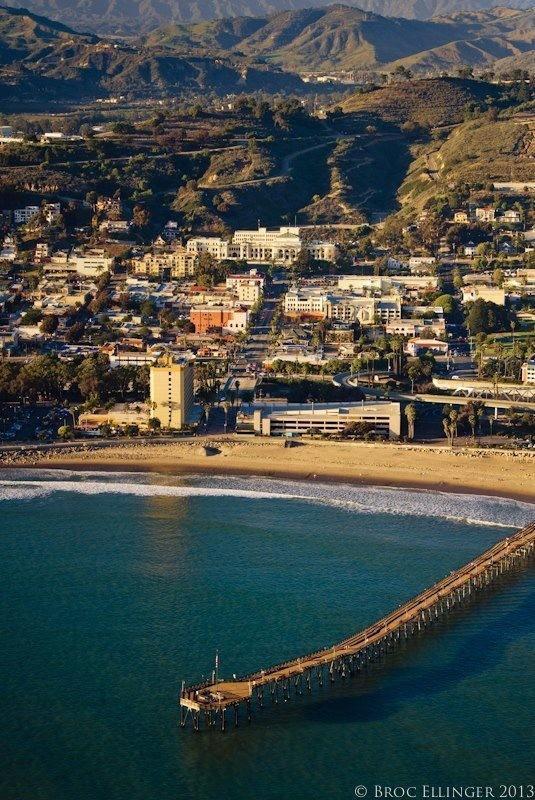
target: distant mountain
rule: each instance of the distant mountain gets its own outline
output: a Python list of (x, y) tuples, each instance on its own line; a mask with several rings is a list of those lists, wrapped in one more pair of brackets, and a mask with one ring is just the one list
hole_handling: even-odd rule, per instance
[(231, 52), (298, 72), (350, 70), (400, 64), (420, 72), (448, 70), (464, 64), (476, 66), (492, 64), (497, 59), (518, 56), (533, 49), (535, 42), (535, 14), (533, 10), (495, 9), (491, 11), (463, 12), (426, 21), (385, 17), (341, 4), (324, 7), (282, 12), (263, 20), (246, 18), (205, 22), (192, 25), (171, 25), (149, 34), (147, 44), (179, 52)]
[(16, 101), (41, 101), (47, 98), (79, 100), (117, 94), (136, 96), (212, 92), (221, 94), (258, 91), (277, 92), (298, 92), (305, 87), (296, 75), (286, 73), (275, 67), (255, 66), (237, 58), (213, 58), (196, 54), (182, 55), (166, 52), (155, 47), (127, 46), (92, 35), (78, 33), (62, 25), (24, 11), (0, 7), (0, 99)]
[[(96, 33), (110, 35), (134, 35), (173, 23), (188, 23), (233, 17), (265, 17), (281, 11), (294, 10), (310, 7), (321, 8), (329, 4), (323, 0), (25, 0), (25, 4), (30, 11), (64, 23), (75, 28), (81, 27)], [(494, 0), (359, 0), (348, 4), (385, 16), (402, 17), (412, 19), (427, 19), (437, 15), (448, 15), (461, 10), (473, 11), (492, 8)], [(510, 0), (510, 6), (517, 8), (529, 8), (531, 0)], [(16, 8), (20, 5), (19, 0), (4, 0), (5, 5)]]

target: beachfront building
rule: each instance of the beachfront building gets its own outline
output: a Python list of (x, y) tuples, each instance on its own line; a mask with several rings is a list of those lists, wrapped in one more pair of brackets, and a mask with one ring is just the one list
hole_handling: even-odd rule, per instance
[(314, 432), (329, 434), (341, 433), (352, 423), (368, 423), (375, 433), (392, 439), (398, 439), (401, 433), (401, 419), (400, 404), (392, 402), (362, 402), (349, 403), (324, 403), (276, 405), (262, 404), (253, 408), (253, 423), (254, 431), (265, 436), (286, 436)]
[(170, 354), (164, 354), (150, 369), (150, 416), (159, 420), (163, 428), (182, 429), (190, 420), (193, 409), (194, 383), (194, 368), (192, 362), (182, 358), (175, 358)]

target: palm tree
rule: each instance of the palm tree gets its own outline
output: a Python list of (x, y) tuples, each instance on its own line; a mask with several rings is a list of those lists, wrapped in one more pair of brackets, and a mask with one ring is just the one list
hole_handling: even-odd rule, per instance
[(223, 404), (225, 415), (224, 430), (226, 434), (228, 430), (228, 415), (231, 405), (229, 401), (225, 400)]
[(416, 407), (414, 403), (411, 403), (405, 407), (405, 415), (407, 420), (408, 426), (408, 437), (410, 440), (414, 440), (415, 428), (415, 423), (417, 416), (417, 411)]

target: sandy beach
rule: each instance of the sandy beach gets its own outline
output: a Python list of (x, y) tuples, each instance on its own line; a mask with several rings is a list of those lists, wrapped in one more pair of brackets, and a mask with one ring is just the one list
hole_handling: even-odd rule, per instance
[(152, 471), (179, 475), (189, 473), (248, 475), (295, 478), (303, 480), (346, 482), (356, 484), (429, 489), (500, 496), (535, 502), (535, 453), (464, 448), (452, 450), (446, 447), (407, 445), (306, 441), (287, 449), (280, 439), (241, 439), (222, 437), (218, 439), (179, 441), (168, 443), (128, 441), (113, 447), (59, 450), (2, 457), (2, 466), (29, 466), (86, 470)]

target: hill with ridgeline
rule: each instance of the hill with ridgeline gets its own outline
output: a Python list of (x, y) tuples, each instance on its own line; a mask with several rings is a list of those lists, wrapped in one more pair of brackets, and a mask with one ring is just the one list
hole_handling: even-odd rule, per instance
[(0, 7), (0, 98), (23, 100), (33, 97), (64, 99), (87, 99), (115, 94), (135, 96), (211, 92), (220, 94), (250, 92), (305, 92), (307, 87), (300, 78), (311, 72), (369, 70), (388, 72), (402, 66), (415, 74), (453, 70), (464, 64), (485, 68), (503, 63), (508, 68), (532, 64), (535, 39), (535, 10), (495, 9), (491, 11), (464, 12), (425, 21), (385, 17), (341, 4), (325, 7), (282, 12), (267, 18), (230, 18), (187, 25), (174, 24), (127, 42), (85, 33), (21, 9)]
[[(64, 23), (75, 28), (80, 27), (102, 35), (128, 35), (132, 36), (174, 23), (183, 24), (233, 17), (254, 17), (265, 18), (282, 11), (294, 11), (310, 7), (321, 8), (329, 4), (322, 0), (91, 0), (24, 0), (29, 11)], [(460, 11), (478, 11), (492, 8), (493, 0), (361, 0), (347, 4), (378, 15), (414, 19), (427, 19), (439, 15), (450, 15)], [(510, 5), (515, 8), (529, 8), (530, 0), (511, 0)], [(17, 7), (21, 4), (15, 0), (4, 0), (6, 6)]]

